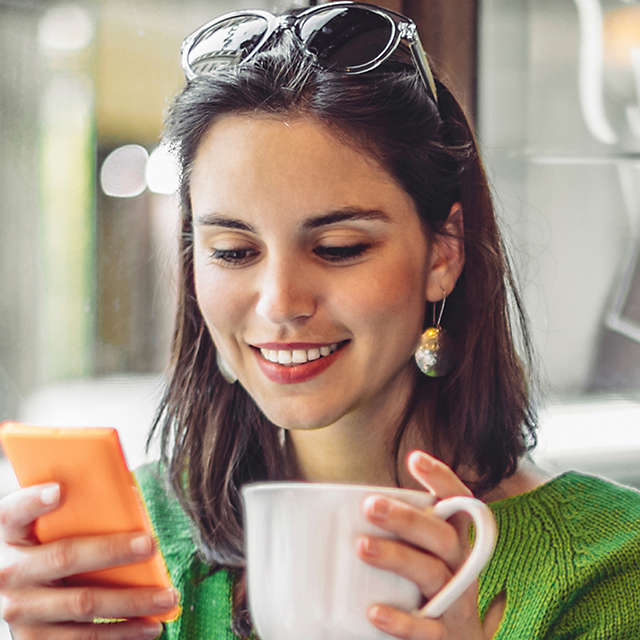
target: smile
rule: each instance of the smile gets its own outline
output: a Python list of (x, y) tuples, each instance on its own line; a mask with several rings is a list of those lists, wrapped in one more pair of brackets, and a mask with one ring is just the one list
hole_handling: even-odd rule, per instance
[(271, 362), (287, 366), (292, 366), (309, 362), (329, 355), (338, 349), (339, 343), (334, 343), (308, 349), (276, 350), (260, 348), (260, 352), (265, 359)]
[(272, 381), (281, 384), (291, 384), (303, 382), (315, 377), (327, 369), (343, 352), (345, 347), (350, 341), (346, 340), (341, 342), (313, 346), (301, 344), (290, 345), (290, 349), (280, 349), (268, 348), (275, 345), (266, 345), (262, 347), (251, 347), (257, 358), (258, 365), (266, 377)]

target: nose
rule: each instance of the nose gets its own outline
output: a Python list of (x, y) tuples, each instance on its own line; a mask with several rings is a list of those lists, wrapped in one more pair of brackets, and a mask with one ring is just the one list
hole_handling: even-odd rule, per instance
[(317, 303), (316, 296), (316, 284), (312, 275), (301, 265), (289, 260), (272, 260), (265, 268), (260, 283), (256, 308), (257, 314), (272, 323), (277, 324), (285, 324), (311, 317), (315, 312)]

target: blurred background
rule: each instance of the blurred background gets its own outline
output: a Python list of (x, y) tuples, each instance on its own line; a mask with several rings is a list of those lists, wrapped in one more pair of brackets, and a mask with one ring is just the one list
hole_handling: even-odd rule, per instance
[[(0, 0), (0, 418), (52, 425), (97, 425), (118, 427), (131, 468), (157, 453), (144, 451), (144, 442), (162, 386), (174, 315), (177, 207), (175, 166), (160, 142), (163, 113), (183, 82), (178, 53), (183, 36), (222, 11), (255, 6), (275, 10), (311, 2), (195, 0), (71, 0)], [(428, 53), (449, 79), (476, 127), (501, 220), (519, 276), (540, 360), (545, 394), (536, 460), (552, 473), (575, 467), (640, 487), (640, 11), (640, 2), (615, 0), (392, 0), (379, 3), (408, 14), (417, 22)], [(0, 496), (17, 485), (11, 469), (0, 454)]]
[[(178, 53), (181, 40), (189, 32), (222, 11), (247, 7), (278, 9), (310, 2), (194, 0), (75, 0), (60, 3), (43, 0), (0, 0), (0, 417), (42, 424), (118, 426), (131, 467), (145, 460), (143, 445), (162, 386), (174, 313), (177, 206), (175, 169), (169, 154), (159, 145), (163, 113), (183, 82)], [(436, 66), (446, 72), (476, 126), (500, 216), (520, 278), (541, 363), (545, 393), (537, 461), (553, 472), (576, 467), (640, 486), (640, 2), (616, 0), (399, 0), (379, 3), (413, 16)], [(16, 484), (5, 460), (0, 460), (0, 494)]]

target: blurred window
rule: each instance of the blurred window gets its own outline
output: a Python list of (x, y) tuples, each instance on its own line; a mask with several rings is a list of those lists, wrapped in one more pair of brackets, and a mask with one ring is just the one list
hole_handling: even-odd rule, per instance
[(539, 458), (562, 467), (579, 466), (640, 485), (640, 209), (640, 3), (634, 0), (486, 0), (481, 4), (479, 67), (479, 134), (501, 217), (512, 240), (546, 384), (551, 401), (542, 423)]

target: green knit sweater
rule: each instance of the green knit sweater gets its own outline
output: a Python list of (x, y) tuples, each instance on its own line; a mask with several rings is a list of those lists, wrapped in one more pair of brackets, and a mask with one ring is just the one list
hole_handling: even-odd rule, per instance
[[(496, 518), (499, 533), (495, 554), (479, 579), (479, 613), (484, 616), (492, 600), (503, 591), (506, 596), (505, 612), (494, 640), (576, 639), (585, 640), (640, 640), (640, 492), (591, 476), (570, 471), (530, 492), (490, 504)], [(166, 490), (155, 465), (148, 465), (135, 472), (174, 583), (181, 593), (183, 608), (181, 617), (166, 626), (162, 640), (236, 640), (230, 629), (231, 609), (231, 579), (225, 570), (209, 575), (208, 567), (197, 556), (189, 521), (175, 499)]]

